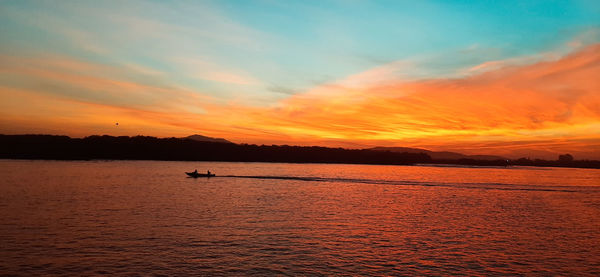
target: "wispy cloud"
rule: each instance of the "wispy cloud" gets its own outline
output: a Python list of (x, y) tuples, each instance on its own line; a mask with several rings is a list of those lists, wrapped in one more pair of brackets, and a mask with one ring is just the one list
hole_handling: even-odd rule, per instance
[[(502, 67), (462, 78), (389, 83), (379, 86), (353, 88), (348, 86), (322, 86), (303, 94), (295, 95), (281, 102), (276, 108), (265, 110), (236, 107), (236, 111), (246, 115), (240, 120), (237, 116), (227, 118), (233, 122), (242, 120), (246, 124), (291, 135), (298, 140), (325, 138), (346, 140), (356, 142), (385, 141), (389, 144), (415, 144), (416, 140), (422, 145), (443, 145), (454, 143), (465, 146), (474, 143), (497, 143), (496, 149), (518, 142), (537, 140), (554, 150), (578, 148), (579, 153), (586, 153), (578, 141), (600, 141), (600, 132), (597, 128), (600, 121), (600, 88), (594, 77), (600, 70), (600, 45), (596, 44), (554, 61), (542, 61), (528, 65)], [(220, 111), (211, 111), (217, 115)]]
[[(9, 57), (2, 57), (1, 75), (11, 74), (12, 82), (3, 81), (1, 90), (6, 103), (21, 102), (14, 105), (19, 111), (4, 110), (4, 117), (9, 118), (17, 113), (26, 116), (28, 109), (32, 113), (29, 120), (39, 120), (45, 126), (67, 125), (90, 126), (108, 124), (118, 120), (130, 122), (131, 130), (158, 130), (164, 134), (179, 134), (199, 130), (207, 134), (250, 142), (284, 142), (309, 144), (316, 141), (343, 141), (366, 145), (380, 144), (421, 146), (458, 149), (477, 152), (472, 146), (478, 145), (479, 152), (523, 154), (526, 146), (542, 148), (546, 151), (570, 151), (586, 156), (599, 154), (588, 148), (600, 142), (600, 84), (594, 79), (600, 70), (600, 44), (595, 44), (554, 61), (543, 61), (528, 65), (504, 67), (457, 79), (388, 82), (383, 85), (353, 87), (341, 85), (323, 85), (301, 94), (296, 94), (269, 108), (252, 107), (233, 103), (222, 105), (193, 92), (167, 87), (146, 85), (110, 78), (111, 68), (61, 59), (36, 59), (37, 63), (25, 60), (13, 60)], [(21, 83), (14, 76), (38, 80)], [(71, 94), (65, 91), (65, 87), (78, 92)], [(186, 110), (186, 106), (191, 109), (201, 107), (201, 111)], [(55, 114), (50, 118), (45, 118), (43, 114)], [(41, 82), (41, 86), (31, 85)]]
[[(30, 90), (60, 98), (72, 99), (94, 103), (120, 106), (139, 107), (155, 110), (184, 109), (196, 110), (203, 102), (209, 101), (210, 97), (182, 87), (163, 81), (158, 80), (153, 76), (148, 76), (146, 72), (140, 74), (140, 69), (131, 70), (126, 68), (92, 63), (76, 60), (62, 56), (40, 56), (28, 58), (5, 56), (0, 56), (0, 87), (7, 88), (18, 88)], [(194, 102), (194, 106), (189, 105)]]
[(192, 78), (224, 83), (239, 85), (258, 85), (262, 82), (258, 80), (242, 70), (236, 69), (229, 69), (225, 68), (221, 65), (218, 65), (201, 58), (188, 57), (182, 58), (174, 58), (172, 63), (179, 65), (178, 68), (182, 69), (181, 74), (186, 74)]

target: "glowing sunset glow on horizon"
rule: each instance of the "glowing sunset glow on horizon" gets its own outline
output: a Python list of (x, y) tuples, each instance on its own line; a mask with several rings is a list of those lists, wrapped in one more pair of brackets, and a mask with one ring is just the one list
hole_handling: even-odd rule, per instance
[[(63, 3), (18, 1), (1, 3), (0, 54), (0, 134), (45, 133), (79, 137), (97, 134), (119, 135), (184, 136), (196, 133), (243, 143), (338, 146), (356, 148), (379, 146), (399, 146), (463, 152), (467, 154), (492, 154), (510, 157), (538, 157), (555, 159), (559, 153), (571, 153), (578, 159), (600, 159), (600, 32), (599, 3), (576, 1), (557, 6), (535, 2), (504, 6), (495, 14), (484, 3), (468, 7), (425, 1), (417, 6), (387, 2), (327, 3), (320, 6), (297, 2), (243, 4), (234, 2), (171, 3), (121, 2), (99, 4), (92, 2)], [(102, 16), (112, 5), (123, 5), (110, 18)], [(426, 37), (414, 29), (426, 32), (440, 31)], [(455, 33), (447, 35), (449, 21)], [(370, 17), (358, 12), (364, 9), (371, 12)], [(375, 31), (387, 32), (387, 37)]]

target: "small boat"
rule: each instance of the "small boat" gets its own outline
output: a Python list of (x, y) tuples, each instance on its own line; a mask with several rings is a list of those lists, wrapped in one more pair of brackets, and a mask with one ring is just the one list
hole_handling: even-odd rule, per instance
[(215, 177), (215, 174), (208, 174), (204, 173), (204, 174), (196, 172), (184, 172), (189, 176), (194, 178), (203, 177)]

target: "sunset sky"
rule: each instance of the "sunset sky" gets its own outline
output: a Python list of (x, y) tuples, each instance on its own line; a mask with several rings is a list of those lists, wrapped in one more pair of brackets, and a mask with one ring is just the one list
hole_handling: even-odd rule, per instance
[(378, 146), (398, 146), (455, 151), (470, 154), (496, 154), (514, 158), (523, 156), (555, 159), (558, 153), (571, 153), (578, 159), (600, 159), (600, 1), (271, 1), (0, 1), (0, 134), (58, 134), (79, 137), (97, 134), (179, 137), (195, 134), (224, 138), (240, 143), (339, 146), (354, 148)]

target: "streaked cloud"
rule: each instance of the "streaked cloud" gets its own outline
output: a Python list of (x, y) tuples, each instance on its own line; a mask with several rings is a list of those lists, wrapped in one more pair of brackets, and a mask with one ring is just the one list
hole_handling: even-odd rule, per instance
[[(556, 60), (542, 61), (533, 64), (517, 66), (506, 66), (475, 75), (454, 79), (435, 79), (392, 83), (386, 82), (382, 86), (354, 87), (339, 85), (322, 86), (305, 93), (295, 95), (283, 101), (275, 108), (267, 110), (235, 108), (243, 113), (245, 124), (291, 135), (298, 140), (325, 138), (359, 142), (367, 145), (373, 142), (400, 145), (426, 145), (441, 149), (450, 145), (463, 145), (463, 150), (469, 151), (467, 146), (473, 143), (495, 145), (494, 151), (507, 152), (513, 145), (523, 145), (535, 138), (536, 144), (527, 144), (534, 148), (544, 145), (555, 151), (570, 150), (586, 156), (599, 155), (598, 149), (588, 149), (578, 142), (600, 141), (600, 85), (594, 78), (600, 71), (600, 44), (595, 44)], [(371, 73), (357, 76), (359, 80)]]
[[(305, 93), (293, 95), (269, 108), (245, 106), (234, 103), (224, 105), (190, 91), (158, 84), (148, 85), (123, 81), (118, 78), (131, 79), (131, 72), (117, 71), (109, 67), (53, 58), (18, 61), (9, 57), (2, 57), (3, 86), (0, 90), (8, 106), (3, 108), (4, 125), (18, 114), (32, 125), (52, 126), (70, 124), (81, 126), (78, 134), (84, 134), (85, 127), (104, 125), (107, 129), (96, 129), (113, 132), (113, 121), (130, 122), (120, 129), (131, 130), (153, 130), (168, 135), (200, 131), (207, 134), (251, 142), (270, 142), (309, 143), (324, 140), (361, 144), (366, 146), (378, 144), (424, 146), (441, 149), (453, 148), (465, 151), (514, 154), (523, 152), (525, 147), (557, 151), (566, 150), (588, 157), (599, 154), (591, 148), (600, 141), (600, 84), (594, 79), (600, 71), (600, 44), (594, 44), (556, 60), (542, 61), (528, 65), (504, 67), (461, 78), (387, 82), (377, 85), (355, 87), (335, 84), (319, 86)], [(380, 69), (376, 68), (364, 75), (356, 75), (359, 81)]]

